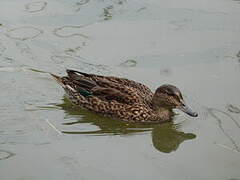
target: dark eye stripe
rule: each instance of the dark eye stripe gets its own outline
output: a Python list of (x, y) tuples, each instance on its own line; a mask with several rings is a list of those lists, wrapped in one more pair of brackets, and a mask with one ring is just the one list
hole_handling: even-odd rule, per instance
[(173, 94), (175, 93), (165, 91), (164, 93), (166, 93), (168, 95), (173, 97), (179, 101), (180, 101), (181, 97), (181, 95)]

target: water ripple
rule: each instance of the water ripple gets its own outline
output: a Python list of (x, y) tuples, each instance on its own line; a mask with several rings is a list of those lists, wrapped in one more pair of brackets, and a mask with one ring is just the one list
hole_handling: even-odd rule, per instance
[(238, 152), (240, 152), (240, 148), (236, 141), (234, 139), (234, 137), (233, 137), (226, 131), (224, 125), (223, 127), (222, 119), (217, 116), (216, 113), (217, 112), (221, 113), (227, 116), (228, 118), (229, 116), (229, 119), (233, 121), (236, 126), (236, 127), (240, 129), (240, 124), (229, 114), (225, 112), (218, 109), (212, 108), (207, 108), (207, 109), (211, 116), (217, 120), (218, 126), (223, 133), (230, 141), (234, 147), (234, 149)]
[(45, 9), (47, 5), (47, 2), (43, 1), (37, 1), (39, 2), (34, 2), (28, 3), (25, 5), (25, 9), (26, 11), (31, 13), (38, 12), (39, 12)]
[(3, 160), (7, 159), (15, 155), (15, 154), (9, 151), (3, 150), (0, 149), (0, 161)]
[(42, 34), (43, 34), (43, 30), (40, 29), (35, 27), (27, 26), (21, 26), (23, 27), (19, 27), (8, 30), (8, 32), (4, 34), (8, 37), (8, 38), (18, 40), (24, 41), (25, 40), (33, 39), (37, 37)]
[(79, 29), (80, 29), (86, 26), (61, 26), (63, 27), (56, 28), (53, 30), (53, 34), (58, 37), (63, 38), (67, 38), (71, 37), (78, 36), (88, 39), (89, 37), (79, 32), (78, 33)]

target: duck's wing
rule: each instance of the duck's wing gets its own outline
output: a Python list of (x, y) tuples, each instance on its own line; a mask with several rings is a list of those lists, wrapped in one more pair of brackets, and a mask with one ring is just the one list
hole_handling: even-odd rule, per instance
[(135, 81), (124, 78), (115, 77), (111, 76), (104, 76), (92, 74), (89, 74), (73, 70), (67, 70), (68, 76), (72, 78), (73, 79), (85, 79), (93, 81), (100, 86), (107, 87), (111, 88), (116, 89), (121, 92), (125, 94), (131, 93), (129, 94), (133, 96), (132, 93), (136, 94), (141, 97), (144, 102), (145, 100), (145, 103), (150, 104), (152, 99), (153, 95), (152, 91), (145, 85)]
[[(98, 81), (94, 81), (94, 79), (85, 76), (81, 76), (77, 75), (74, 73), (68, 73), (68, 76), (64, 77), (61, 77), (51, 74), (57, 81), (65, 90), (69, 96), (70, 99), (74, 102), (75, 102), (74, 97), (82, 96), (82, 99), (88, 100), (88, 97), (96, 97), (102, 100), (103, 101), (109, 101), (107, 102), (114, 101), (124, 104), (130, 104), (128, 105), (143, 103), (144, 100), (142, 98), (135, 90), (134, 88), (120, 85), (116, 83), (111, 82), (105, 79), (99, 79)], [(79, 105), (82, 102), (78, 102)]]

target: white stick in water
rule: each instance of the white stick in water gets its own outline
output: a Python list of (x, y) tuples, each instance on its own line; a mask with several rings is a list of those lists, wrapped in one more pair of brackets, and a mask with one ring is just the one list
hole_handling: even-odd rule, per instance
[(64, 134), (59, 130), (51, 123), (50, 123), (48, 119), (46, 119), (46, 121), (49, 125), (51, 127), (59, 134), (62, 135)]

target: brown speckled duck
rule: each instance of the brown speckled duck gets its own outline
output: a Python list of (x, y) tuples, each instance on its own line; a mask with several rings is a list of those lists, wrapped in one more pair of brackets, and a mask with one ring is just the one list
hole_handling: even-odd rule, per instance
[(159, 87), (153, 95), (152, 91), (148, 87), (140, 83), (128, 79), (109, 76), (102, 76), (93, 74), (89, 74), (72, 70), (67, 70), (67, 77), (61, 77), (51, 74), (58, 83), (63, 87), (71, 101), (82, 108), (101, 114), (128, 122), (155, 123), (159, 123), (169, 121), (171, 120), (174, 114), (172, 109), (177, 108), (193, 117), (198, 117), (197, 113), (192, 111), (185, 103), (179, 89), (175, 86), (166, 84)]

